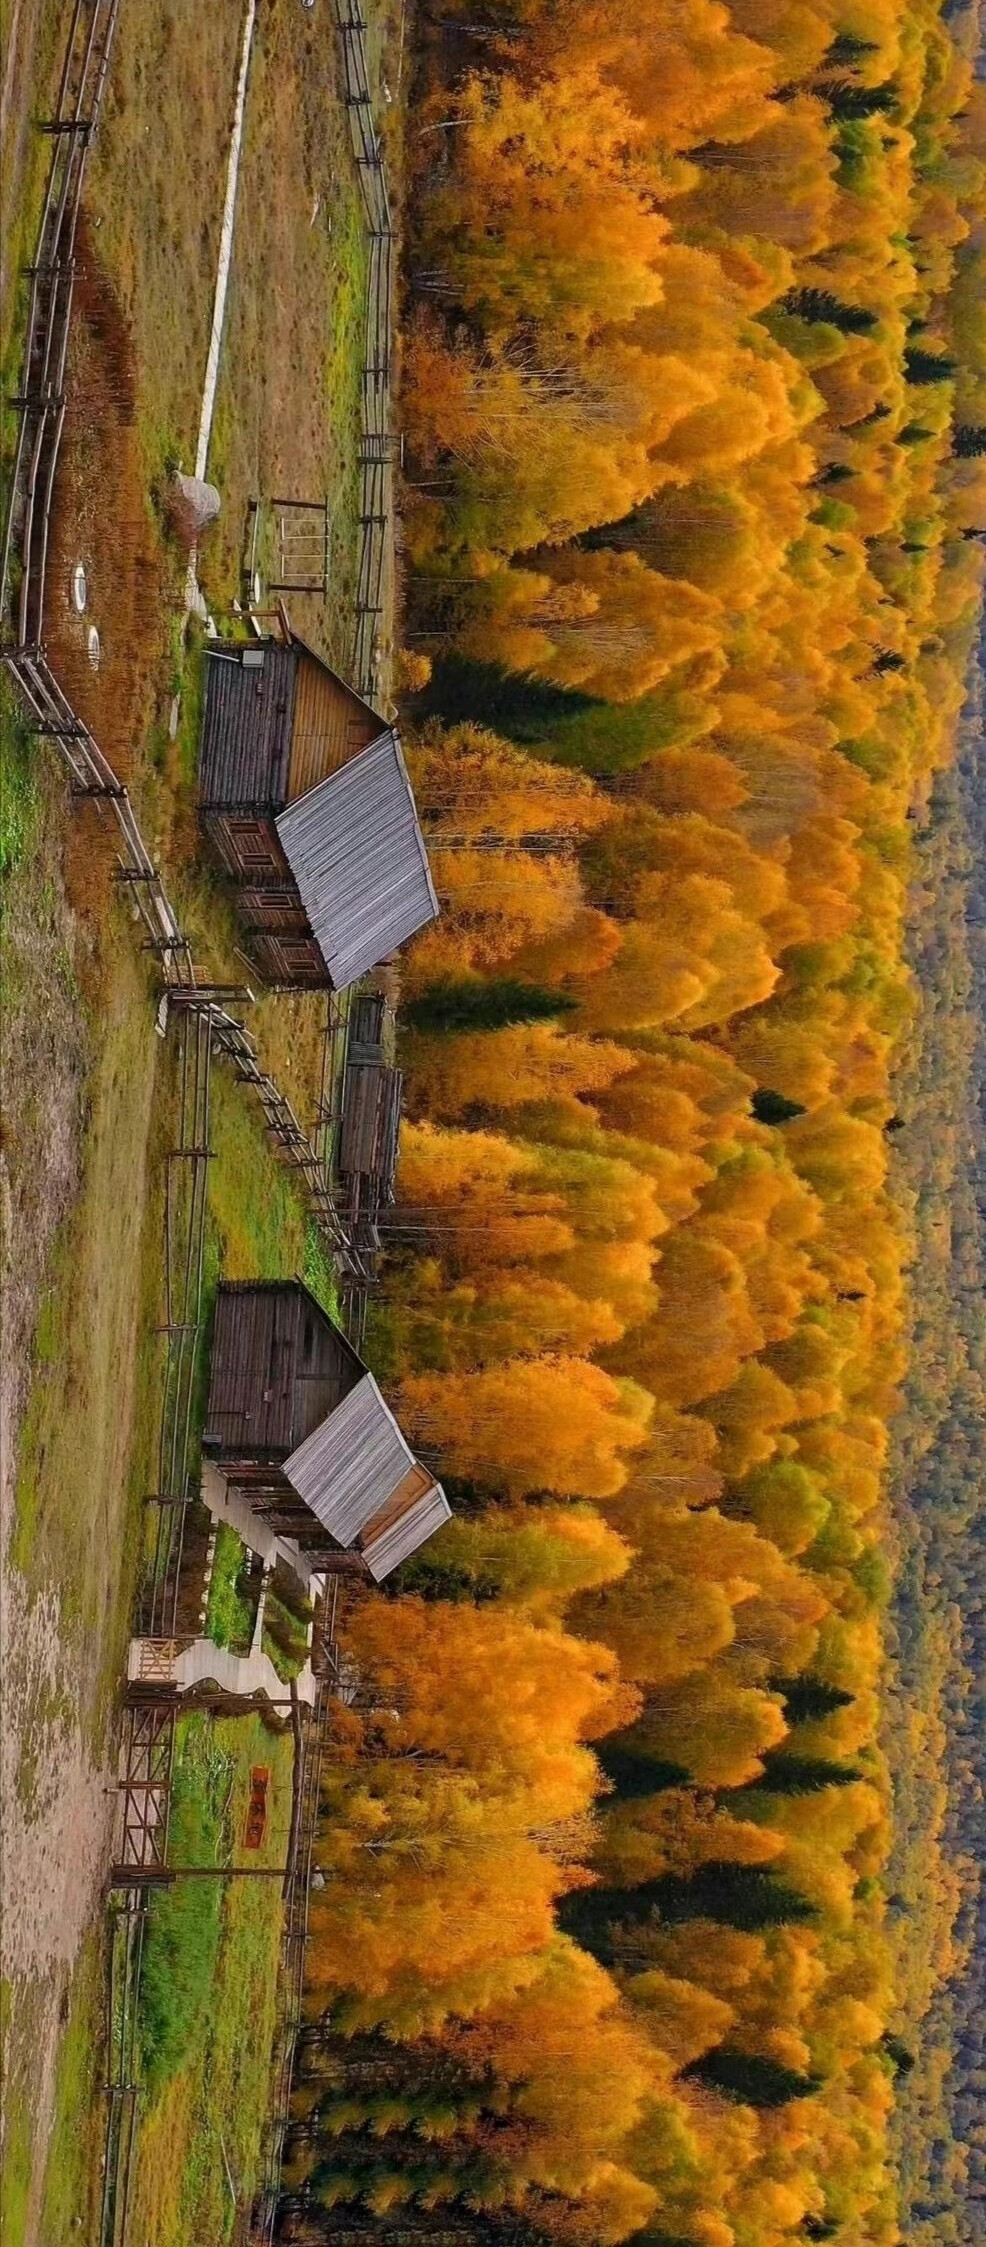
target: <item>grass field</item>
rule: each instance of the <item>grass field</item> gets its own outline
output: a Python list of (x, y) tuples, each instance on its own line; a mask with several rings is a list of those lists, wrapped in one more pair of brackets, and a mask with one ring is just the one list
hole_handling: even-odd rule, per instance
[(57, 85), (66, 17), (58, 0), (0, 0), (0, 367), (3, 377), (3, 451), (16, 424), (6, 405), (16, 371), (28, 289), (19, 280), (21, 268), (30, 260), (51, 153), (50, 145), (32, 129), (33, 115), (42, 115)]
[(297, 7), (269, 11), (259, 18), (251, 70), (226, 333), (208, 473), (223, 493), (223, 516), (203, 556), (204, 583), (212, 599), (223, 605), (239, 586), (248, 501), (255, 495), (331, 499), (331, 573), (327, 596), (291, 596), (290, 609), (301, 630), (317, 638), (332, 662), (345, 665), (351, 638), (359, 489), (357, 469), (367, 254), (362, 207), (337, 80), (338, 57), (332, 12), (308, 13)]
[[(154, 1335), (161, 1281), (161, 1159), (172, 1115), (165, 1059), (153, 1036), (145, 995), (129, 981), (141, 975), (124, 932), (117, 969), (120, 985), (87, 1086), (82, 1188), (57, 1233), (48, 1268), (19, 1449), (16, 1502), (7, 1550), (8, 1582), (29, 1621), (7, 1645), (6, 1710), (19, 1710), (14, 1844), (27, 1871), (35, 1848), (54, 1851), (61, 1879), (72, 1880), (79, 1848), (97, 1876), (106, 1822), (106, 1758), (142, 1546), (141, 1494), (154, 1486), (162, 1346)], [(42, 2183), (46, 2204), (83, 2215), (90, 2202), (104, 2124), (97, 2061), (102, 2022), (90, 1988), (104, 1973), (98, 1895), (89, 1881), (87, 1914), (69, 1909), (88, 1968), (67, 1984), (53, 1969), (42, 1987), (25, 1975), (11, 1979), (5, 2010), (4, 2240), (12, 2247), (30, 2239)], [(232, 1276), (289, 1276), (306, 1268), (324, 1293), (327, 1278), (301, 1198), (232, 1074), (219, 1065), (214, 1072), (205, 1309), (223, 1271)], [(240, 2149), (246, 2176), (266, 2094), (266, 2074), (240, 2057), (258, 2103), (255, 2123), (229, 2123), (223, 2103), (241, 2083), (233, 2048), (242, 2016), (225, 2057), (203, 2047), (196, 2087), (184, 2062), (157, 2082), (148, 2122), (151, 2167), (184, 2121), (187, 2139), (167, 2240), (197, 2236), (181, 2229), (199, 2203), (218, 2221), (211, 2197), (224, 2174), (216, 2133)], [(215, 1921), (215, 1956), (201, 1975), (201, 1945), (193, 1940), (186, 1971), (205, 1991), (228, 1974), (241, 1991), (245, 1972), (252, 2016), (273, 2004), (278, 1884), (261, 1883), (250, 1901), (234, 1882)], [(231, 1817), (247, 1784), (239, 1759), (269, 1761), (269, 1743), (253, 1718), (226, 1729), (196, 1719), (213, 1743), (192, 1758), (193, 1776), (221, 1751), (235, 1777)], [(52, 2135), (37, 2130), (39, 2057), (58, 2043), (53, 2009), (64, 2032), (45, 2097)], [(157, 1061), (159, 1111), (147, 1113)], [(207, 1370), (204, 1347), (199, 1402), (204, 1404)]]
[(8, 676), (0, 673), (0, 878), (10, 875), (33, 850), (40, 814), (36, 745), (25, 715), (15, 697)]
[(85, 202), (89, 230), (129, 335), (136, 390), (136, 418), (147, 484), (174, 458), (193, 466), (210, 327), (241, 32), (240, 8), (203, 9), (192, 0), (172, 0), (166, 11), (140, 1), (120, 12), (100, 126), (87, 171)]
[[(149, 2247), (187, 2247), (191, 2240), (225, 2241), (231, 2235), (236, 2210), (227, 2175), (227, 2163), (240, 2201), (248, 2200), (257, 2178), (263, 2122), (268, 2108), (282, 1909), (280, 1882), (270, 1879), (201, 1880), (180, 1882), (153, 1903), (145, 1945), (141, 2003), (145, 2091), (134, 2181), (132, 2236)], [(180, 1720), (170, 1857), (175, 1864), (282, 1864), (290, 1822), (292, 1747), (290, 1733), (270, 1731), (257, 1716), (217, 1719), (199, 1715)], [(259, 1764), (270, 1768), (268, 1824), (262, 1847), (247, 1857), (241, 1844), (252, 1769)]]
[[(46, 2243), (68, 2240), (74, 2228), (90, 2240), (95, 2234), (100, 2183), (100, 2134), (98, 2128), (106, 1967), (99, 1925), (87, 1933), (61, 2007), (65, 2022), (57, 2055), (48, 2144), (40, 2186), (39, 2238)], [(18, 2247), (29, 2238), (28, 2219), (38, 2207), (36, 2121), (28, 2087), (21, 2073), (15, 2071), (5, 2082), (4, 2158), (0, 2176), (0, 2234), (6, 2247)], [(4, 1982), (2, 2023), (6, 2042), (11, 2033), (10, 2013), (21, 2001), (8, 1982)]]
[[(281, 1900), (277, 1881), (188, 1882), (155, 1900), (145, 1954), (141, 2011), (145, 2085), (134, 2188), (133, 2237), (153, 2247), (185, 2247), (190, 2239), (226, 2240), (236, 2211), (226, 2175), (227, 2160), (240, 2198), (248, 2197), (257, 2173), (276, 2012)], [(324, 1297), (329, 1293), (329, 1275), (301, 1196), (264, 1134), (259, 1115), (228, 1070), (217, 1064), (212, 1081), (210, 1140), (215, 1156), (209, 1176), (200, 1406), (205, 1406), (208, 1318), (220, 1277), (288, 1277), (303, 1271)], [(240, 1844), (252, 1765), (267, 1764), (273, 1773), (267, 1836), (256, 1863), (283, 1863), (290, 1826), (291, 1736), (266, 1730), (259, 1716), (217, 1720), (198, 1714), (181, 1722), (168, 1861), (178, 1864), (244, 1862)], [(236, 1636), (241, 1607), (235, 1587), (240, 1541), (226, 1531), (209, 1619), (219, 1643)]]

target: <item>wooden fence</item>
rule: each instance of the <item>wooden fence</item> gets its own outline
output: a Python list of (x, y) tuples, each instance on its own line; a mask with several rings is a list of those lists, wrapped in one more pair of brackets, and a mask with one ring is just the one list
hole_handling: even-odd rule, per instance
[(285, 1888), (285, 1909), (281, 1948), (280, 2003), (273, 2061), (273, 2081), (260, 2176), (254, 2197), (250, 2235), (251, 2247), (269, 2247), (274, 2238), (279, 2200), (284, 2142), (290, 2120), (295, 2051), (302, 2021), (305, 1963), (322, 1771), (332, 1719), (334, 1676), (332, 1666), (319, 1682), (316, 1699), (296, 1748), (297, 1764), (295, 1786), (298, 1814), (293, 1822), (294, 1841)]
[(395, 238), (382, 148), (376, 127), (368, 64), (367, 26), (358, 0), (336, 0), (336, 14), (341, 38), (346, 105), (368, 231), (369, 253), (365, 319), (362, 400), (360, 550), (357, 580), (353, 675), (359, 691), (371, 700), (376, 686), (376, 641), (386, 607), (388, 558), (392, 561), (394, 506), (394, 467), (399, 445), (392, 427), (391, 398), (392, 348), (395, 284)]
[(120, 0), (75, 0), (54, 113), (40, 128), (52, 140), (52, 157), (45, 190), (34, 260), (26, 275), (30, 288), (21, 393), (11, 401), (20, 414), (18, 439), (8, 485), (0, 574), (0, 609), (5, 612), (15, 545), (19, 541), (22, 568), (17, 596), (17, 638), (20, 648), (40, 649), (43, 625), (46, 560), (53, 486), (65, 411), (64, 385), (75, 278), (75, 240), (88, 146), (97, 126)]

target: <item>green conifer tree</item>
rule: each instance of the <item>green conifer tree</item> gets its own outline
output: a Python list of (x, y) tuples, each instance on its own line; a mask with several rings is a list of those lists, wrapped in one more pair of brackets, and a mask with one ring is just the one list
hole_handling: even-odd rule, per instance
[(757, 1121), (766, 1125), (775, 1126), (791, 1121), (806, 1112), (803, 1105), (773, 1090), (759, 1087), (750, 1100), (751, 1110)]
[(851, 1706), (854, 1698), (852, 1694), (808, 1672), (794, 1677), (779, 1675), (772, 1676), (769, 1681), (770, 1690), (782, 1695), (785, 1702), (788, 1721), (794, 1723), (811, 1721), (822, 1718), (841, 1708)]
[(406, 1027), (428, 1034), (447, 1034), (493, 1031), (507, 1026), (551, 1019), (574, 1010), (578, 1002), (565, 994), (510, 978), (477, 980), (449, 979), (437, 982), (404, 1007), (402, 1017)]
[(757, 2108), (774, 2109), (794, 2100), (811, 2096), (820, 2088), (821, 2078), (784, 2067), (767, 2057), (721, 2046), (692, 2062), (683, 2072), (687, 2076), (719, 2091), (729, 2098)]
[(952, 379), (956, 371), (958, 363), (952, 358), (942, 354), (936, 354), (917, 346), (909, 346), (904, 352), (904, 366), (905, 378), (911, 385), (928, 385)]

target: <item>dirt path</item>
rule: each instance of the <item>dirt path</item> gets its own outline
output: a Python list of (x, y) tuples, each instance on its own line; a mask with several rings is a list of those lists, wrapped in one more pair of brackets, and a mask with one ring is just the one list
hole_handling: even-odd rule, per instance
[(142, 973), (125, 945), (101, 980), (99, 1037), (87, 1035), (79, 986), (98, 971), (94, 939), (67, 899), (63, 877), (64, 789), (59, 775), (46, 779), (37, 846), (5, 885), (3, 1063), (5, 1117), (0, 1166), (3, 1220), (0, 1523), (0, 1624), (3, 1652), (0, 1771), (4, 1809), (0, 1858), (0, 1964), (8, 1991), (3, 2165), (20, 2171), (10, 2241), (41, 2239), (40, 2210), (66, 1994), (86, 1931), (98, 1920), (113, 1831), (113, 1692), (129, 1611), (135, 1539), (130, 1475), (137, 1397), (140, 1262), (155, 1051)]

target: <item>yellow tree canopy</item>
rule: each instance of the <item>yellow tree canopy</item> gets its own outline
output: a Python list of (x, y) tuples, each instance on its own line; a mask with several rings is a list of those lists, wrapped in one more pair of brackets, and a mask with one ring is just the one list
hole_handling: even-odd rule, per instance
[(620, 1487), (626, 1472), (623, 1454), (643, 1444), (653, 1402), (632, 1381), (620, 1381), (581, 1359), (556, 1357), (518, 1360), (459, 1374), (408, 1376), (400, 1386), (399, 1414), (420, 1445), (438, 1453), (447, 1472), (499, 1486), (515, 1497), (540, 1490), (591, 1497), (608, 1495)]

